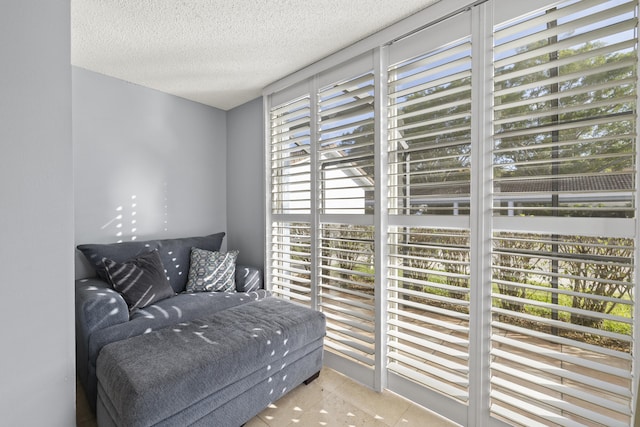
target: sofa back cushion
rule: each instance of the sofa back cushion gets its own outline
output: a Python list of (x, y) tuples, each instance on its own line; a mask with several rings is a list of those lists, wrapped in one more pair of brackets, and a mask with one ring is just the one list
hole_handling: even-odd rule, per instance
[(206, 236), (157, 240), (137, 241), (107, 244), (82, 244), (77, 247), (95, 269), (98, 276), (106, 281), (107, 277), (102, 260), (106, 258), (119, 262), (124, 262), (144, 253), (158, 250), (171, 286), (176, 293), (184, 292), (189, 272), (191, 247), (194, 247), (211, 251), (219, 251), (225, 235), (224, 231)]

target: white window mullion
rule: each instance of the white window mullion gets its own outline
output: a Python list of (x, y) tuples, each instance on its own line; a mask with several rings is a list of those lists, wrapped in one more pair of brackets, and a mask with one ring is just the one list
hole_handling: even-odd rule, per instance
[(468, 420), (468, 425), (472, 427), (489, 425), (489, 395), (490, 383), (489, 364), (490, 350), (491, 264), (490, 246), (491, 226), (492, 145), (491, 141), (492, 117), (491, 113), (492, 99), (492, 50), (493, 6), (485, 3), (472, 9), (472, 41), (474, 48), (472, 59), (472, 150), (471, 209), (470, 219), (471, 239), (471, 285), (469, 373), (470, 390)]
[(374, 382), (375, 390), (381, 392), (387, 387), (387, 374), (386, 370), (387, 362), (387, 341), (386, 337), (387, 305), (385, 298), (387, 284), (388, 222), (387, 173), (388, 156), (387, 141), (388, 136), (387, 129), (388, 123), (386, 111), (383, 107), (387, 105), (388, 58), (388, 45), (374, 50), (374, 55), (375, 105), (379, 107), (375, 109), (375, 145), (374, 157), (375, 165), (374, 171), (375, 181), (374, 199), (375, 257), (375, 296), (376, 332), (375, 336), (376, 346), (376, 360)]
[(271, 207), (272, 199), (272, 186), (271, 175), (273, 166), (271, 163), (271, 131), (272, 121), (270, 112), (273, 98), (273, 95), (265, 95), (262, 102), (263, 110), (263, 133), (264, 139), (263, 146), (264, 176), (263, 174), (264, 190), (263, 208), (265, 213), (264, 220), (264, 225), (266, 233), (264, 244), (264, 257), (263, 261), (264, 265), (263, 274), (264, 285), (267, 290), (271, 290), (272, 286), (271, 281), (272, 281), (270, 265), (272, 254), (272, 245), (271, 241), (273, 232), (272, 227), (272, 211)]
[(319, 230), (320, 226), (319, 222), (320, 208), (319, 204), (318, 171), (318, 142), (319, 138), (318, 113), (318, 80), (317, 76), (311, 79), (310, 97), (311, 111), (311, 121), (310, 125), (311, 129), (310, 155), (311, 169), (311, 229), (310, 234), (311, 248), (310, 252), (311, 256), (310, 277), (312, 278), (311, 283), (311, 307), (316, 310), (320, 310), (318, 295), (319, 294), (318, 283), (319, 269), (318, 271), (319, 255)]

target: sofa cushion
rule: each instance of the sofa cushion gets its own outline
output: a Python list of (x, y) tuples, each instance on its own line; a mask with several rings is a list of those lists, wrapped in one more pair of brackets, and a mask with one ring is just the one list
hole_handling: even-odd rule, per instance
[(219, 251), (225, 235), (224, 231), (206, 236), (170, 239), (126, 242), (107, 244), (84, 244), (77, 247), (84, 255), (100, 277), (107, 281), (106, 273), (102, 264), (102, 259), (106, 257), (117, 262), (122, 262), (144, 253), (150, 252), (157, 248), (171, 286), (176, 293), (184, 291), (188, 276), (191, 248), (195, 247), (212, 251)]
[(189, 273), (186, 288), (186, 292), (231, 292), (235, 291), (235, 277), (236, 261), (239, 251), (231, 251), (226, 253), (222, 253), (217, 251), (209, 251), (197, 248), (192, 248), (191, 253)]
[(157, 250), (145, 253), (121, 263), (107, 258), (103, 259), (104, 268), (109, 282), (117, 292), (122, 295), (130, 311), (147, 306), (174, 295), (173, 290), (169, 284), (161, 259)]

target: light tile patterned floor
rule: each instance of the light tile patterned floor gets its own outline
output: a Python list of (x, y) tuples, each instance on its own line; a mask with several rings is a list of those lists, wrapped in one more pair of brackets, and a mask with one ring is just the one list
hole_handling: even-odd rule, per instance
[[(390, 392), (377, 393), (328, 368), (323, 368), (320, 377), (307, 386), (301, 385), (273, 404), (247, 423), (246, 427), (325, 426), (359, 426), (408, 427), (412, 426), (449, 427), (457, 425)], [(78, 427), (96, 427), (95, 419), (89, 410), (83, 394), (79, 394), (77, 408)]]

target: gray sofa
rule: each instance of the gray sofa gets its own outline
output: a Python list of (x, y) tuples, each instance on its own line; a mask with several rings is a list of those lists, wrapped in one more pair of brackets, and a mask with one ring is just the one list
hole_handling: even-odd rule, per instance
[[(187, 281), (191, 247), (213, 251), (219, 251), (225, 233), (216, 233), (208, 236), (185, 238), (128, 242), (113, 244), (103, 244), (79, 245), (78, 248), (98, 273), (95, 277), (77, 280), (75, 285), (76, 329), (76, 355), (77, 377), (84, 389), (91, 407), (95, 412), (97, 392), (96, 364), (101, 350), (109, 344), (119, 342), (178, 324), (204, 318), (239, 305), (266, 298), (270, 294), (263, 287), (261, 270), (237, 265), (235, 276), (236, 292), (208, 292), (184, 293)], [(158, 250), (175, 296), (164, 299), (146, 307), (131, 312), (121, 294), (113, 290), (105, 278), (101, 266), (103, 256), (121, 263), (137, 255), (154, 250)]]

